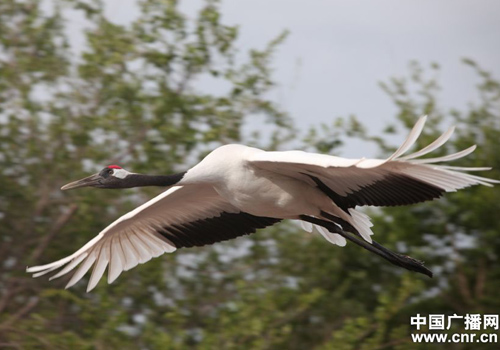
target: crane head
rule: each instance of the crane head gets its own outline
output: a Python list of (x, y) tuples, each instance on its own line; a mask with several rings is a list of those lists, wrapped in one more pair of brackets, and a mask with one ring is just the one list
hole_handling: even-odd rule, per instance
[(92, 175), (76, 181), (72, 182), (61, 187), (61, 190), (66, 190), (84, 187), (111, 188), (119, 188), (123, 186), (119, 186), (124, 178), (125, 179), (130, 173), (124, 169), (119, 166), (115, 165), (109, 165), (103, 169), (98, 173)]

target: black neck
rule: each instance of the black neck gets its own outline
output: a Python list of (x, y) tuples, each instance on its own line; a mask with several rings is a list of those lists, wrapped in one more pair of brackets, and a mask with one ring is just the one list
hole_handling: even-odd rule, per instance
[(123, 188), (141, 187), (148, 186), (158, 186), (165, 187), (172, 186), (178, 183), (184, 176), (185, 172), (171, 175), (154, 175), (134, 174), (130, 174), (124, 179), (120, 183), (120, 187)]

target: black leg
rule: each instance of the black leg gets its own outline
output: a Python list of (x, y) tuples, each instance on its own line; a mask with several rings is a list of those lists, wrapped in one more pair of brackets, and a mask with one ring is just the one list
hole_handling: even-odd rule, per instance
[[(301, 214), (300, 219), (308, 222), (322, 226), (330, 231), (330, 232), (339, 234), (348, 240), (364, 248), (365, 249), (382, 257), (393, 264), (409, 270), (421, 273), (426, 275), (432, 277), (432, 272), (424, 266), (422, 262), (408, 256), (395, 253), (374, 241), (370, 244), (362, 238), (358, 238), (359, 234), (352, 226), (348, 224), (348, 229), (352, 229), (356, 232), (350, 233), (345, 231), (334, 223), (334, 221), (341, 225), (346, 222), (343, 220), (329, 214), (326, 218), (330, 219), (329, 215), (336, 220), (329, 221)], [(328, 213), (322, 213), (323, 215)]]

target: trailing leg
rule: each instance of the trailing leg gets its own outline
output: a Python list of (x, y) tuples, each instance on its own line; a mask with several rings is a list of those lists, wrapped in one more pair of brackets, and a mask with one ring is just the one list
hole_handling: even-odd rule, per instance
[[(300, 219), (323, 227), (333, 233), (336, 233), (342, 236), (346, 239), (362, 247), (367, 250), (380, 256), (395, 265), (402, 267), (406, 269), (424, 274), (432, 278), (432, 272), (424, 266), (422, 262), (408, 256), (399, 254), (391, 251), (375, 241), (374, 240), (371, 244), (359, 237), (359, 233), (355, 232), (351, 233), (345, 231), (340, 227), (337, 224), (341, 225), (346, 223), (345, 221), (327, 213), (322, 213), (322, 215), (328, 214), (328, 217), (332, 221), (317, 218), (301, 214)], [(356, 231), (350, 224), (346, 228)]]

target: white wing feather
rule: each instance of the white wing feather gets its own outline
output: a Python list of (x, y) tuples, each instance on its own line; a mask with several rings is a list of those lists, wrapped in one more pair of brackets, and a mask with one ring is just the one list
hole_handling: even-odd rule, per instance
[(416, 152), (411, 154), (404, 157), (401, 157), (398, 159), (403, 160), (407, 160), (423, 156), (437, 149), (442, 146), (442, 145), (448, 141), (454, 132), (455, 128), (456, 127), (452, 126), (444, 133), (437, 139), (430, 144), (419, 151)]
[(345, 238), (338, 234), (332, 233), (327, 230), (321, 226), (308, 222), (301, 220), (296, 220), (300, 223), (299, 224), (303, 230), (309, 233), (316, 231), (322, 236), (329, 242), (331, 243), (342, 247), (346, 245), (346, 241)]
[(37, 277), (63, 267), (59, 272), (50, 278), (50, 280), (63, 276), (79, 266), (66, 286), (67, 289), (76, 283), (93, 267), (87, 290), (92, 290), (97, 284), (108, 266), (108, 283), (113, 282), (121, 273), (164, 253), (170, 253), (176, 250), (175, 245), (157, 232), (156, 228), (168, 225), (181, 223), (186, 220), (191, 221), (212, 216), (216, 216), (223, 211), (228, 212), (237, 212), (238, 210), (225, 201), (209, 186), (196, 185), (187, 187), (175, 186), (116, 220), (80, 249), (70, 256), (49, 264), (27, 268), (27, 272), (34, 273), (32, 277)]
[(318, 225), (314, 225), (314, 227), (327, 241), (331, 243), (342, 247), (346, 245), (346, 239), (340, 235), (335, 233), (332, 233), (323, 227)]
[(427, 116), (424, 116), (420, 118), (410, 132), (407, 138), (394, 154), (389, 157), (388, 160), (389, 161), (396, 159), (403, 154), (407, 152), (410, 147), (414, 144), (420, 135), (426, 122)]
[(313, 229), (313, 224), (302, 220), (298, 220), (298, 221), (300, 225), (303, 230), (309, 233), (312, 233)]

